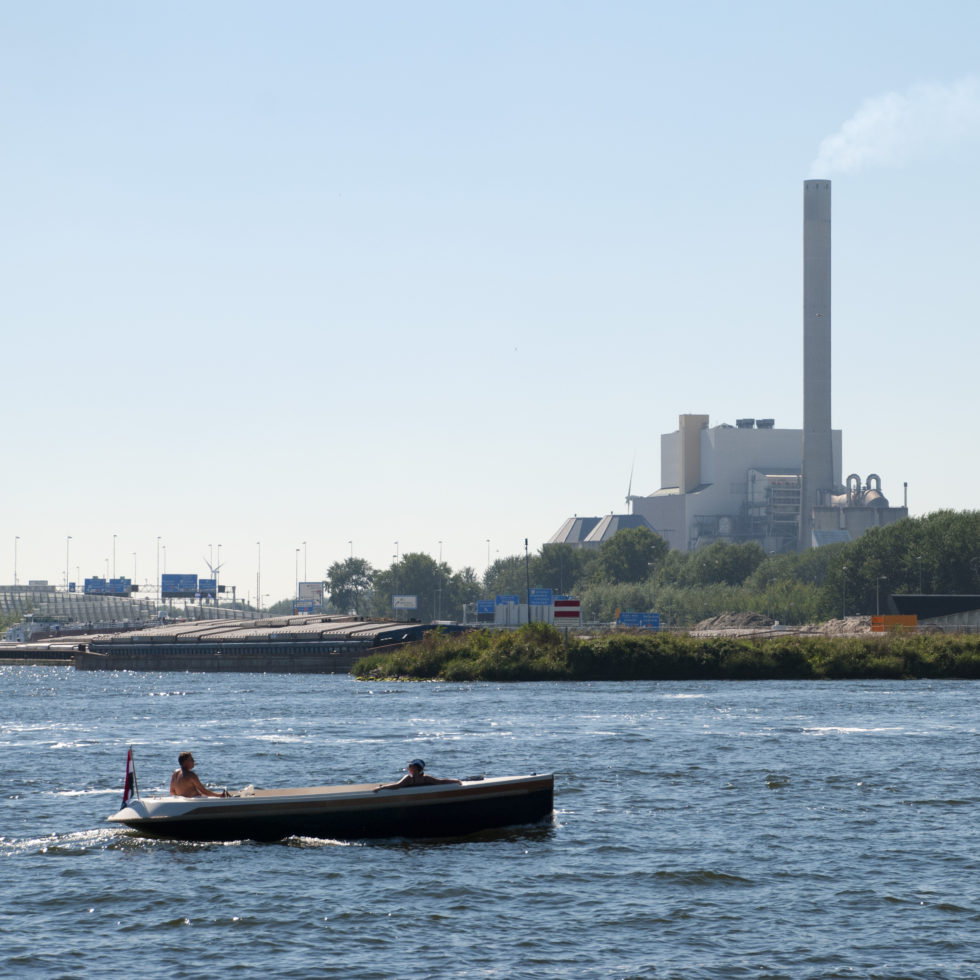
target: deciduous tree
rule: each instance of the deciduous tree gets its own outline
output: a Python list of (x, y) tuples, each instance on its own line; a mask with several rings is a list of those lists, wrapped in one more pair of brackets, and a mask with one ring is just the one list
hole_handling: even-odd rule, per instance
[(325, 589), (335, 610), (342, 613), (361, 615), (366, 611), (372, 590), (375, 571), (367, 561), (361, 558), (349, 557), (343, 561), (332, 564), (328, 570)]
[(664, 559), (669, 547), (663, 538), (646, 528), (621, 529), (600, 546), (593, 573), (596, 579), (614, 584), (643, 582), (650, 576), (656, 564)]

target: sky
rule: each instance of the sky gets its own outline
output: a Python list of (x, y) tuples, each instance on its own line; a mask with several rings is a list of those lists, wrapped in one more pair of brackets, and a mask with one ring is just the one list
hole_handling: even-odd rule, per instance
[(609, 2), (172, 2), (168, 4), (0, 2), (0, 411), (0, 582), (73, 581), (109, 573), (152, 584), (160, 572), (206, 575), (209, 561), (240, 597), (275, 602), (353, 553), (380, 568), (413, 551), (482, 573), (490, 560), (539, 549), (569, 516), (625, 512), (625, 497), (660, 487), (660, 435), (675, 430), (679, 413), (708, 413), (712, 424), (769, 416), (782, 428), (802, 427), (802, 181), (813, 176), (833, 180), (833, 427), (843, 429), (843, 473), (880, 474), (885, 495), (914, 514), (977, 508), (980, 458), (975, 451), (980, 190), (980, 5), (969, 3)]

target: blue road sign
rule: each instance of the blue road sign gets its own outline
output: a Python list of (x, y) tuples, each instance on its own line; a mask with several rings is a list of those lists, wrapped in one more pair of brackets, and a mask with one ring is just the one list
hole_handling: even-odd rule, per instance
[(198, 578), (196, 574), (163, 574), (161, 578), (161, 590), (163, 597), (188, 598), (194, 597), (197, 591)]
[(660, 628), (660, 613), (621, 612), (617, 620), (620, 625), (657, 630)]

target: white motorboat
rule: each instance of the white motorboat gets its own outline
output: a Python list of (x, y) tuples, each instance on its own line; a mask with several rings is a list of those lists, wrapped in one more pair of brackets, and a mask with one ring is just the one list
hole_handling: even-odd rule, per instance
[(152, 797), (128, 796), (122, 809), (107, 819), (151, 837), (189, 841), (217, 841), (240, 840), (273, 841), (292, 836), (347, 840), (390, 837), (430, 838), (464, 836), (481, 830), (540, 822), (553, 813), (553, 774), (471, 779), (459, 784), (424, 785), (378, 790), (376, 783), (275, 789), (250, 789), (225, 797)]

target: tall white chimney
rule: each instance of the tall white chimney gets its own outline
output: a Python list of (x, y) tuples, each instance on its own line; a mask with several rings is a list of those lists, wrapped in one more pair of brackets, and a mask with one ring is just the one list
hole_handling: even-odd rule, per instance
[(802, 457), (802, 487), (799, 549), (809, 548), (812, 543), (811, 510), (820, 503), (822, 491), (834, 492), (831, 417), (831, 182), (827, 180), (808, 180), (804, 182), (803, 279), (804, 390)]

